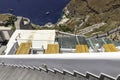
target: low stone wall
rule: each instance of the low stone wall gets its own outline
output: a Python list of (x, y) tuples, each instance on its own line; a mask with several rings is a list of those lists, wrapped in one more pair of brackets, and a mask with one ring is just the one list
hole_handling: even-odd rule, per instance
[(108, 31), (108, 33), (103, 33), (105, 34), (97, 35), (89, 38), (98, 38), (107, 37), (108, 34), (110, 34), (108, 35), (112, 34), (117, 31), (120, 31), (120, 27), (119, 27), (117, 28), (116, 28), (110, 31)]

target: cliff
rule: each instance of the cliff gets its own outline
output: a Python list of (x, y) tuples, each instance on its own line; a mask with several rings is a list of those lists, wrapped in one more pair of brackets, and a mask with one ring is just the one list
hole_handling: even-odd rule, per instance
[(76, 17), (79, 17), (87, 15), (91, 15), (91, 19), (88, 19), (93, 22), (98, 22), (105, 21), (107, 18), (107, 21), (120, 21), (120, 0), (98, 0), (100, 1), (96, 0), (71, 0), (67, 7), (68, 7), (69, 12), (70, 10), (70, 15), (72, 15)]
[[(67, 6), (67, 8), (69, 11), (69, 17), (72, 18), (83, 18), (88, 15), (90, 16), (86, 24), (87, 25), (82, 26), (82, 28), (84, 28), (88, 26), (102, 22), (104, 22), (108, 24), (103, 28), (102, 29), (106, 31), (113, 29), (113, 28), (120, 25), (120, 0), (71, 0)], [(73, 22), (71, 23), (73, 24), (69, 23), (69, 21), (67, 25), (70, 25), (74, 26), (76, 25), (72, 23), (76, 23), (77, 22)], [(113, 26), (115, 27), (111, 27), (112, 26)]]

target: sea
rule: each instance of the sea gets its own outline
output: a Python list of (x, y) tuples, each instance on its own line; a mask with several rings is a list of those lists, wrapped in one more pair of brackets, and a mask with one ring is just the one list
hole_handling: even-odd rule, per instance
[[(17, 16), (21, 16), (29, 18), (31, 21), (32, 22), (35, 24), (39, 25), (43, 25), (50, 22), (54, 24), (55, 23), (60, 19), (62, 15), (62, 11), (67, 4), (68, 4), (70, 0), (0, 0), (0, 13), (11, 13)], [(13, 11), (10, 11), (11, 10)]]

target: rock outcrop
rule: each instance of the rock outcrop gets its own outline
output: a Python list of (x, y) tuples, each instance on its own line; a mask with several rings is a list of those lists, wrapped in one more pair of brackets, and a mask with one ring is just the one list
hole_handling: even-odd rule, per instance
[[(69, 12), (69, 17), (79, 18), (83, 18), (87, 15), (91, 16), (90, 17), (88, 20), (87, 25), (85, 26), (90, 26), (94, 24), (103, 22), (107, 23), (108, 26), (113, 25), (111, 26), (119, 25), (120, 27), (120, 0), (71, 0), (67, 6), (67, 10), (68, 9), (70, 13)], [(109, 29), (113, 29), (112, 27)]]
[(70, 15), (76, 17), (80, 17), (88, 15), (92, 15), (91, 16), (89, 20), (91, 23), (92, 24), (98, 22), (104, 21), (108, 22), (113, 21), (120, 21), (120, 0), (71, 0), (69, 4), (68, 3), (67, 7), (70, 12)]

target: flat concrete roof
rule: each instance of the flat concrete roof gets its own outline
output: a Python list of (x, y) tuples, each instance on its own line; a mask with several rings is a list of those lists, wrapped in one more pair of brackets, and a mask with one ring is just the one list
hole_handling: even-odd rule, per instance
[(17, 41), (19, 45), (22, 43), (27, 42), (31, 42), (32, 44), (32, 48), (36, 48), (34, 49), (38, 48), (36, 49), (41, 49), (43, 46), (45, 50), (47, 48), (47, 44), (53, 44), (55, 40), (55, 30), (16, 30), (13, 34), (9, 41), (7, 45), (7, 48), (5, 52), (7, 53), (5, 54), (9, 53), (10, 50), (16, 41)]

